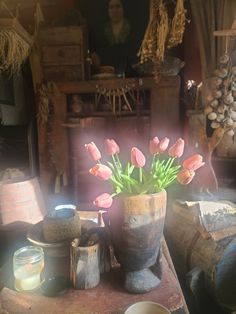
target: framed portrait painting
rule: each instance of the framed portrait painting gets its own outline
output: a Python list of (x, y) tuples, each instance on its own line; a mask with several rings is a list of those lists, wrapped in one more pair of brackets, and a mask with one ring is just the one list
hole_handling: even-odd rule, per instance
[(132, 76), (133, 65), (139, 61), (137, 55), (148, 23), (149, 11), (149, 0), (101, 0), (97, 1), (91, 0), (77, 0), (77, 8), (81, 13), (87, 22), (89, 34), (89, 47), (91, 52), (96, 54), (99, 60), (101, 65), (113, 66), (117, 75), (121, 76), (125, 73), (129, 72)]

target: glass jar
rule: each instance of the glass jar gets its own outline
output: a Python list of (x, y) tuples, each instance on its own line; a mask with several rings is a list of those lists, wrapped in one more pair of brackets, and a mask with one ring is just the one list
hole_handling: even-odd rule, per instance
[(15, 289), (19, 291), (26, 290), (31, 290), (35, 289), (40, 286), (41, 280), (42, 272), (44, 268), (44, 254), (42, 249), (38, 247), (31, 246), (27, 246), (19, 249), (14, 253), (13, 260), (13, 268), (15, 280)]

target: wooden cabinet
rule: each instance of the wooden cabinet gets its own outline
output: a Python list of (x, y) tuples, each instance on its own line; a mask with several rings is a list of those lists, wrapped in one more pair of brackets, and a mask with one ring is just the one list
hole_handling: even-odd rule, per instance
[[(160, 83), (155, 83), (153, 77), (120, 79), (98, 80), (75, 82), (58, 82), (57, 85), (61, 93), (65, 95), (73, 94), (92, 93), (96, 93), (96, 86), (98, 85), (102, 87), (109, 86), (112, 88), (116, 88), (120, 83), (124, 84), (133, 84), (137, 85), (140, 84), (140, 88), (150, 92), (150, 110), (148, 114), (150, 117), (150, 136), (158, 135), (160, 137), (169, 135), (175, 137), (180, 133), (180, 127), (179, 123), (180, 119), (179, 106), (180, 80), (179, 76), (166, 76), (161, 78)], [(144, 111), (139, 114), (143, 115)]]
[(39, 33), (39, 37), (38, 41), (40, 46), (40, 55), (41, 63), (44, 79), (50, 81), (58, 81), (62, 78), (67, 81), (84, 80), (85, 78), (85, 61), (87, 49), (87, 29), (83, 26), (69, 26), (65, 27), (52, 27), (42, 28)]
[[(115, 138), (123, 148), (122, 151), (128, 153), (130, 147), (136, 145), (145, 151), (149, 138), (155, 136), (161, 137), (169, 136), (173, 142), (180, 135), (179, 114), (179, 102), (180, 80), (178, 76), (163, 77), (157, 85), (152, 77), (142, 78), (133, 78), (83, 81), (77, 82), (56, 82), (59, 93), (53, 99), (54, 114), (53, 119), (53, 126), (54, 159), (56, 162), (56, 166), (53, 172), (49, 165), (48, 157), (42, 157), (40, 161), (40, 175), (46, 189), (49, 183), (52, 187), (57, 175), (61, 173), (67, 173), (72, 189), (73, 188), (76, 201), (86, 201), (95, 193), (91, 177), (88, 173), (89, 165), (88, 159), (85, 155), (84, 144), (94, 140), (99, 146), (105, 138)], [(84, 105), (90, 106), (91, 102), (96, 102), (95, 98), (98, 86), (101, 88), (116, 89), (121, 86), (132, 86), (134, 87), (135, 98), (139, 101), (131, 102), (132, 111), (126, 109), (113, 113), (111, 109), (107, 111), (98, 111), (93, 106), (83, 114), (73, 115), (70, 114), (68, 100), (73, 95), (80, 95), (83, 99)], [(47, 156), (47, 141), (45, 131), (43, 128), (39, 134), (39, 150), (41, 156)], [(147, 95), (145, 104), (143, 104), (142, 98), (142, 94)], [(137, 93), (141, 94), (137, 97)]]

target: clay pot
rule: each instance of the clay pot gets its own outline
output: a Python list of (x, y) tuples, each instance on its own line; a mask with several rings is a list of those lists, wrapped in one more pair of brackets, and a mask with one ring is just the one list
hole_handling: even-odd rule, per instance
[(44, 217), (43, 224), (43, 234), (45, 241), (50, 242), (50, 243), (63, 241), (80, 237), (81, 229), (79, 213), (74, 209), (70, 207), (66, 208), (65, 206), (60, 208), (52, 211)]
[(138, 293), (143, 293), (155, 288), (161, 281), (148, 269), (156, 263), (161, 244), (161, 240), (163, 232), (166, 210), (166, 191), (164, 190), (158, 193), (147, 195), (139, 195), (118, 197), (115, 201), (113, 206), (109, 213), (111, 237), (114, 248), (116, 258), (121, 265), (126, 274), (125, 287), (129, 292)]

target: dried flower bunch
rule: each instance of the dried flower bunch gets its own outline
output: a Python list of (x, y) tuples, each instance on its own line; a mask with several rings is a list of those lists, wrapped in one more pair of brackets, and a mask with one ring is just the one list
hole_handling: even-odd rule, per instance
[(33, 43), (33, 39), (29, 33), (24, 29), (17, 19), (12, 13), (8, 7), (4, 1), (0, 1), (0, 10), (3, 18), (0, 19), (0, 71), (5, 71), (10, 75), (19, 73), (23, 64), (29, 55)]
[(221, 55), (219, 68), (215, 70), (214, 75), (211, 81), (211, 92), (207, 100), (207, 104), (204, 111), (208, 118), (211, 122), (211, 128), (216, 129), (221, 127), (225, 129), (228, 135), (234, 136), (235, 132), (234, 130), (236, 127), (236, 66), (232, 66), (231, 57), (227, 54), (226, 54), (222, 56)]
[(164, 0), (150, 0), (150, 13), (149, 22), (140, 48), (138, 54), (141, 63), (150, 60), (154, 63), (154, 74), (156, 79), (158, 79), (160, 69), (160, 65), (163, 61), (166, 50), (176, 46), (182, 42), (183, 34), (185, 29), (186, 15), (186, 11), (184, 7), (184, 0), (176, 0), (175, 13), (173, 19), (169, 19), (166, 4)]
[(179, 163), (179, 158), (183, 155), (184, 149), (184, 140), (180, 138), (168, 149), (169, 143), (169, 139), (166, 137), (160, 140), (155, 136), (149, 143), (149, 152), (152, 158), (151, 162), (147, 162), (144, 154), (136, 147), (132, 147), (130, 154), (130, 162), (127, 162), (126, 165), (121, 162), (119, 157), (120, 149), (117, 143), (112, 139), (105, 140), (105, 150), (107, 155), (111, 157), (111, 161), (106, 162), (106, 164), (102, 163), (102, 156), (100, 151), (93, 142), (85, 145), (87, 151), (90, 156), (97, 164), (89, 170), (90, 173), (102, 180), (110, 180), (113, 186), (113, 194), (103, 193), (95, 199), (94, 203), (97, 207), (108, 208), (112, 205), (113, 197), (119, 194), (149, 194), (156, 193), (166, 188), (176, 181), (184, 185), (189, 184), (192, 180), (197, 169), (204, 165), (203, 159), (201, 155), (196, 154), (184, 160), (181, 167)]

